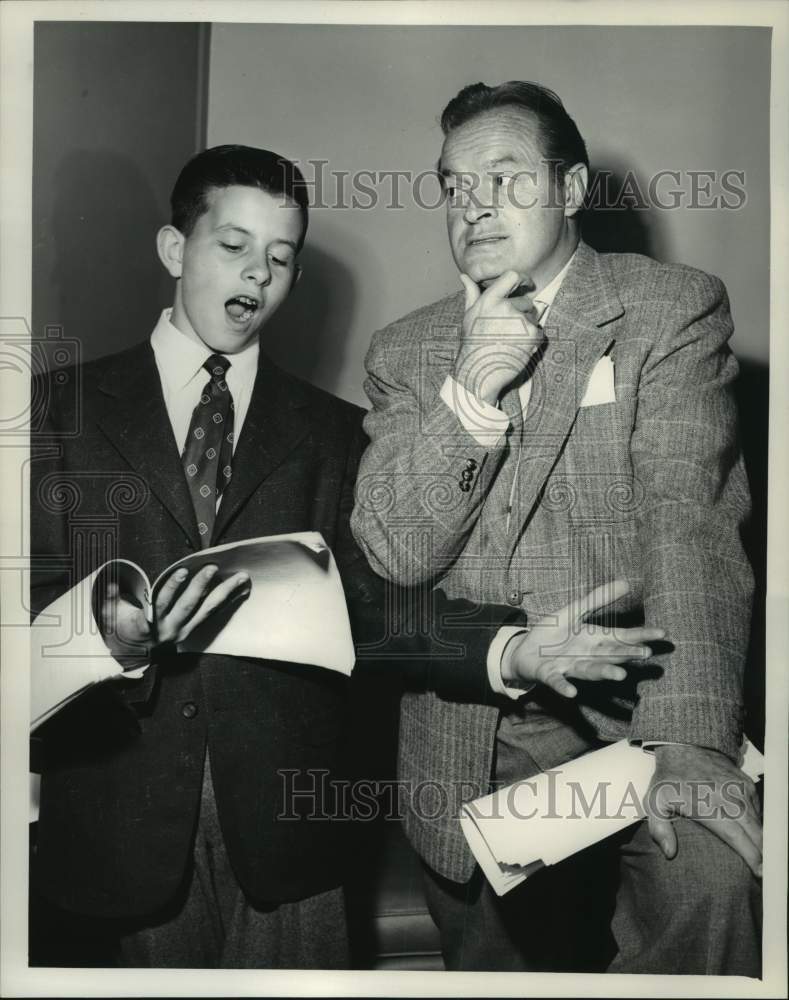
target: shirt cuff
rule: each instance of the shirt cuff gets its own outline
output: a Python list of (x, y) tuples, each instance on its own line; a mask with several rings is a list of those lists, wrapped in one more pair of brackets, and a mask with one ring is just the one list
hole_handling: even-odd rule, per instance
[(506, 645), (514, 636), (528, 632), (528, 628), (521, 626), (505, 626), (500, 626), (488, 649), (487, 660), (487, 667), (489, 684), (494, 692), (508, 697), (514, 700), (518, 699), (532, 689), (534, 685), (530, 685), (524, 688), (512, 687), (506, 685), (501, 673), (502, 658)]
[(451, 375), (447, 375), (440, 391), (440, 396), (443, 401), (456, 416), (460, 423), (479, 444), (485, 447), (494, 447), (509, 428), (510, 420), (506, 413), (494, 406), (480, 399), (455, 380)]

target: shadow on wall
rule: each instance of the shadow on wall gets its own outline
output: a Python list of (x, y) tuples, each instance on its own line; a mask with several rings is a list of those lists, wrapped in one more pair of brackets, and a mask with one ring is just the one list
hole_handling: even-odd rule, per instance
[(329, 390), (337, 384), (346, 362), (347, 344), (355, 319), (357, 292), (353, 274), (341, 260), (308, 243), (298, 256), (303, 274), (289, 297), (264, 330), (262, 340), (266, 352), (287, 371)]
[(746, 730), (753, 742), (763, 749), (765, 717), (765, 603), (767, 548), (768, 429), (769, 425), (769, 373), (767, 365), (749, 361), (741, 361), (739, 378), (736, 387), (742, 443), (752, 498), (752, 517), (744, 533), (743, 540), (755, 573), (756, 585), (748, 660), (745, 678)]
[(158, 260), (155, 244), (156, 230), (167, 221), (147, 179), (131, 161), (106, 150), (78, 150), (66, 156), (56, 171), (53, 215), (49, 232), (53, 241), (51, 274), (42, 274), (40, 280), (53, 282), (59, 309), (57, 316), (40, 316), (36, 334), (43, 335), (45, 325), (62, 325), (66, 337), (77, 337), (81, 342), (84, 361), (121, 350), (148, 337), (162, 308), (172, 303), (172, 281)]
[(636, 253), (651, 256), (663, 262), (670, 258), (670, 242), (661, 213), (655, 208), (646, 206), (641, 193), (648, 189), (636, 175), (634, 184), (630, 179), (634, 176), (632, 172), (608, 165), (590, 171), (589, 191), (590, 207), (585, 211), (582, 228), (584, 241), (600, 252)]

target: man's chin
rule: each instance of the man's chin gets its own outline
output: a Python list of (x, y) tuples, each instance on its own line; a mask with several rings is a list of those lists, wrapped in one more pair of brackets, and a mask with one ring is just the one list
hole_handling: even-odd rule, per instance
[[(535, 283), (531, 278), (521, 275), (521, 282), (509, 294), (510, 297), (533, 293), (535, 289)], [(476, 282), (483, 290), (488, 288), (492, 284), (508, 269), (505, 269), (497, 274), (482, 279)]]
[(504, 268), (503, 269), (494, 273), (488, 274), (478, 279), (475, 279), (477, 284), (483, 289), (487, 289), (491, 285), (497, 281), (506, 271), (512, 269)]
[(466, 275), (480, 287), (485, 288), (496, 280), (505, 269), (496, 270), (489, 268), (482, 268), (473, 265), (468, 267), (460, 265), (459, 270)]

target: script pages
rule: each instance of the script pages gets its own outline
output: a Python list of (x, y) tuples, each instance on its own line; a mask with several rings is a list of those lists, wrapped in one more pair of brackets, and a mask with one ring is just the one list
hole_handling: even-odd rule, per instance
[(103, 565), (58, 598), (37, 617), (31, 628), (31, 729), (35, 728), (95, 683), (116, 679), (132, 680), (142, 676), (147, 667), (126, 671), (111, 655), (94, 616), (95, 591), (108, 573), (145, 608), (148, 619), (152, 620), (156, 592), (165, 578), (178, 567), (186, 566), (192, 574), (208, 563), (218, 565), (215, 581), (220, 583), (242, 569), (250, 575), (250, 596), (214, 613), (177, 647), (179, 651), (204, 652), (310, 664), (350, 675), (355, 656), (344, 592), (333, 555), (319, 532), (300, 533), (263, 537), (214, 547), (188, 556), (167, 568), (152, 585), (137, 564), (120, 559)]

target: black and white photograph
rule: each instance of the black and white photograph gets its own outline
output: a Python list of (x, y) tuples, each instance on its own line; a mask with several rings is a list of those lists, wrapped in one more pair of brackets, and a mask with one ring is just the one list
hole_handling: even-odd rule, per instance
[(9, 2), (2, 18), (0, 325), (2, 516), (2, 922), (2, 996), (785, 996), (787, 985), (787, 764), (789, 597), (787, 426), (789, 3), (507, 3)]

